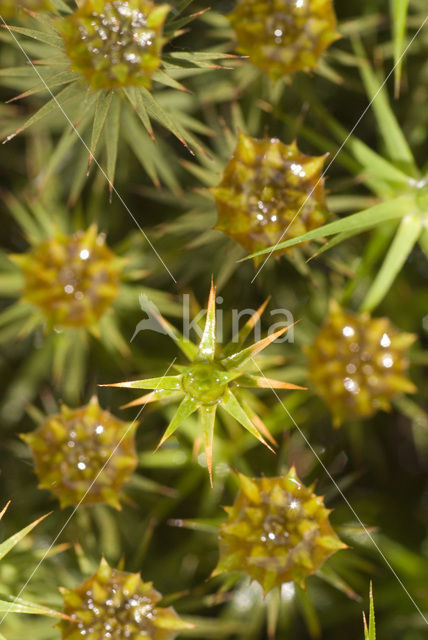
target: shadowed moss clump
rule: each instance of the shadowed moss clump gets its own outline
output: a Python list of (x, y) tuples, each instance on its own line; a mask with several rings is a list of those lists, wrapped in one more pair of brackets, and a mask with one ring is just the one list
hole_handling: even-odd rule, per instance
[(96, 573), (73, 590), (63, 589), (64, 613), (74, 620), (61, 622), (62, 636), (63, 640), (76, 640), (83, 637), (93, 640), (120, 640), (124, 639), (135, 640), (174, 640), (180, 631), (192, 626), (180, 619), (172, 607), (164, 608), (156, 606), (163, 596), (152, 587), (152, 582), (143, 582), (139, 574), (134, 574), (114, 569), (103, 559)]
[(152, 75), (160, 65), (162, 48), (165, 40), (162, 36), (163, 26), (170, 8), (167, 4), (157, 6), (150, 0), (86, 0), (72, 15), (64, 19), (59, 26), (62, 33), (66, 52), (71, 61), (73, 70), (82, 74), (94, 89), (111, 89), (128, 86), (137, 86), (150, 87)]
[(225, 169), (222, 180), (218, 187), (212, 188), (211, 192), (215, 197), (219, 214), (217, 228), (236, 240), (246, 249), (251, 252), (263, 249), (281, 240), (293, 238), (324, 224), (328, 217), (325, 201), (324, 182), (321, 177), (325, 156), (314, 157), (305, 155), (299, 151), (295, 142), (287, 145), (276, 139), (265, 139), (259, 140), (246, 135), (241, 132), (233, 155)]
[(40, 488), (49, 489), (59, 500), (62, 508), (70, 505), (106, 503), (120, 510), (119, 498), (122, 486), (130, 477), (137, 465), (134, 438), (135, 427), (118, 419), (109, 412), (100, 408), (97, 400), (94, 396), (87, 405), (73, 410), (63, 404), (60, 413), (49, 416), (34, 432), (21, 436), (31, 448), (33, 455)]
[(33, 247), (28, 253), (10, 256), (21, 269), (25, 282), (22, 300), (33, 304), (41, 309), (49, 326), (72, 327), (82, 327), (88, 329), (97, 324), (100, 318), (108, 309), (119, 294), (120, 275), (125, 261), (117, 256), (105, 245), (104, 234), (98, 234), (96, 225), (91, 225), (87, 231), (79, 231), (72, 235), (66, 235), (58, 230), (54, 236)]
[(293, 580), (303, 586), (305, 578), (316, 571), (330, 555), (336, 551), (347, 547), (338, 538), (328, 520), (329, 511), (324, 505), (323, 498), (313, 493), (311, 487), (305, 487), (297, 477), (295, 470), (291, 468), (285, 476), (270, 478), (249, 478), (240, 474), (241, 488), (233, 506), (225, 508), (229, 518), (220, 526), (219, 537), (220, 558), (215, 574), (232, 571), (242, 571), (260, 583), (266, 593), (276, 586)]
[(240, 0), (235, 8), (228, 16), (237, 36), (239, 52), (249, 56), (251, 62), (269, 75), (272, 80), (279, 80), (282, 76), (301, 70), (308, 71), (316, 66), (319, 58), (328, 46), (339, 37), (336, 31), (337, 23), (332, 0)]
[(399, 392), (412, 393), (417, 389), (406, 376), (409, 364), (406, 355), (408, 348), (416, 340), (413, 334), (399, 332), (391, 323), (388, 318), (373, 318), (367, 313), (357, 314), (343, 309), (336, 303), (332, 301), (329, 313), (316, 339), (307, 350), (309, 369), (309, 376), (317, 392), (324, 400), (332, 412), (335, 426), (340, 426), (346, 419), (371, 416), (381, 409), (386, 411), (390, 409), (390, 399)]

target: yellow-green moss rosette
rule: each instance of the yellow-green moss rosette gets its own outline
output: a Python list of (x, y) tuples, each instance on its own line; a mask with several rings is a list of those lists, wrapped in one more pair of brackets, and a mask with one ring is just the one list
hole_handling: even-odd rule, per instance
[(69, 327), (91, 329), (97, 326), (101, 317), (110, 307), (119, 294), (120, 276), (125, 264), (125, 260), (117, 256), (106, 246), (104, 234), (99, 234), (96, 225), (92, 225), (85, 231), (79, 231), (70, 236), (58, 230), (54, 236), (37, 244), (28, 252), (9, 256), (20, 268), (24, 278), (24, 291), (21, 299), (34, 305), (42, 311), (48, 327)]
[(326, 156), (309, 156), (300, 152), (295, 141), (288, 145), (277, 139), (257, 139), (240, 132), (234, 153), (225, 168), (220, 184), (210, 190), (216, 201), (218, 212), (217, 228), (240, 243), (248, 252), (255, 252), (281, 241), (296, 237), (322, 225), (328, 220), (329, 216), (325, 201), (324, 181), (322, 177), (322, 171)]
[(103, 558), (96, 573), (74, 589), (62, 589), (64, 604), (64, 613), (72, 619), (64, 621), (60, 624), (63, 640), (79, 640), (83, 638), (91, 640), (174, 640), (181, 630), (191, 628), (189, 624), (180, 619), (172, 607), (165, 608), (157, 606), (162, 597), (153, 587), (151, 582), (143, 582), (140, 575), (112, 569)]
[(407, 351), (416, 338), (413, 334), (401, 332), (385, 317), (373, 318), (367, 313), (357, 314), (342, 308), (335, 302), (331, 302), (328, 315), (318, 335), (311, 346), (307, 347), (309, 378), (318, 394), (330, 408), (336, 428), (345, 421), (354, 418), (365, 418), (373, 415), (379, 410), (389, 411), (391, 398), (400, 393), (414, 393), (417, 389), (407, 376), (409, 364)]
[(40, 488), (48, 489), (59, 499), (61, 507), (105, 503), (120, 510), (120, 497), (122, 486), (130, 477), (137, 465), (134, 436), (136, 425), (127, 423), (117, 418), (107, 411), (100, 408), (96, 396), (87, 405), (74, 409), (63, 405), (60, 412), (47, 417), (35, 431), (20, 436), (31, 447)]
[(285, 75), (301, 70), (308, 71), (317, 66), (319, 59), (331, 43), (340, 37), (336, 30), (337, 21), (332, 0), (238, 0), (236, 7), (228, 16), (237, 38), (237, 51), (249, 57), (252, 63), (266, 73), (274, 82)]
[(229, 518), (219, 527), (219, 542), (220, 558), (214, 575), (226, 572), (244, 572), (261, 585), (265, 594), (275, 587), (287, 582), (293, 581), (303, 586), (306, 578), (318, 570), (328, 557), (338, 550), (346, 548), (333, 530), (328, 518), (330, 512), (324, 505), (323, 498), (313, 493), (313, 487), (306, 487), (298, 478), (293, 467), (286, 475), (272, 478), (249, 478), (240, 474), (240, 490), (233, 505), (225, 508)]
[(85, 0), (76, 11), (59, 22), (58, 26), (63, 36), (64, 45), (73, 70), (83, 75), (93, 89), (115, 89), (123, 87), (137, 86), (150, 88), (152, 76), (160, 65), (162, 48), (165, 42), (163, 35), (163, 26), (170, 8), (166, 3), (158, 5), (150, 0)]

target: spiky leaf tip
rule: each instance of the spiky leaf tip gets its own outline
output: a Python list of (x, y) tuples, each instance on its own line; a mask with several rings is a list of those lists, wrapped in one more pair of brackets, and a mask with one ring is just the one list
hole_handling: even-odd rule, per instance
[(119, 640), (123, 639), (136, 640), (174, 640), (180, 631), (192, 626), (180, 619), (172, 607), (165, 608), (157, 606), (162, 597), (153, 587), (151, 582), (143, 582), (140, 575), (114, 569), (109, 566), (103, 559), (96, 573), (75, 588), (62, 590), (64, 601), (64, 613), (72, 619), (61, 622), (62, 640), (73, 640), (86, 637), (92, 640)]
[(216, 227), (238, 242), (251, 253), (273, 245), (279, 241), (294, 238), (322, 225), (328, 220), (329, 216), (325, 201), (324, 181), (321, 175), (326, 156), (309, 156), (300, 152), (295, 141), (288, 145), (277, 139), (258, 139), (248, 136), (241, 132), (234, 152), (225, 169), (220, 184), (210, 190), (216, 201), (219, 216)]
[(74, 409), (63, 405), (60, 412), (47, 417), (34, 432), (20, 436), (31, 448), (35, 465), (35, 471), (39, 479), (39, 487), (49, 489), (59, 500), (62, 508), (70, 505), (106, 503), (120, 510), (120, 493), (123, 485), (130, 477), (137, 465), (134, 436), (135, 427), (113, 416), (110, 412), (100, 409), (96, 396), (87, 405)]
[(286, 75), (300, 70), (307, 71), (317, 66), (318, 60), (330, 44), (340, 37), (336, 31), (337, 21), (332, 0), (239, 0), (236, 7), (229, 15), (230, 22), (235, 31), (238, 43), (237, 49), (240, 53), (249, 56), (251, 62), (265, 72), (275, 81)]
[(139, 86), (147, 88), (151, 87), (151, 77), (160, 65), (162, 48), (166, 39), (162, 36), (164, 23), (170, 8), (168, 4), (156, 5), (150, 0), (85, 0), (75, 12), (61, 21), (58, 27), (63, 36), (64, 45), (73, 70), (83, 75), (93, 89), (114, 89), (122, 87)]
[(379, 410), (390, 410), (390, 399), (400, 392), (411, 393), (417, 390), (406, 374), (409, 366), (407, 355), (408, 347), (416, 340), (413, 334), (401, 332), (386, 318), (373, 318), (367, 313), (357, 314), (342, 308), (336, 303), (332, 301), (329, 313), (318, 335), (312, 344), (307, 348), (309, 377), (317, 392), (325, 401), (333, 415), (335, 426), (339, 426), (348, 419), (372, 416)]
[(323, 498), (315, 494), (299, 480), (293, 467), (286, 475), (272, 478), (249, 478), (243, 475), (239, 475), (241, 487), (233, 506), (227, 508), (228, 518), (219, 528), (219, 545), (220, 557), (215, 574), (233, 571), (244, 572), (261, 585), (266, 594), (276, 586), (292, 581), (302, 585), (307, 577), (317, 571), (328, 557), (338, 550), (346, 548), (334, 531), (328, 519), (329, 511), (324, 505)]
[(25, 280), (22, 300), (29, 302), (40, 309), (50, 327), (76, 327), (91, 329), (98, 323), (100, 318), (110, 307), (119, 294), (120, 276), (125, 262), (116, 256), (106, 245), (104, 235), (98, 233), (96, 226), (92, 225), (85, 231), (79, 231), (69, 236), (57, 230), (53, 236), (39, 243), (26, 253), (12, 255), (12, 259), (20, 268)]

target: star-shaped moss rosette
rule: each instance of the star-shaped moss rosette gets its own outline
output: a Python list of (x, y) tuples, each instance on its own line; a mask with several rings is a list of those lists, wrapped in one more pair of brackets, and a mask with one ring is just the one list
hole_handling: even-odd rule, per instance
[(97, 572), (74, 589), (61, 589), (64, 601), (64, 612), (71, 620), (62, 622), (60, 626), (63, 640), (76, 640), (84, 637), (90, 640), (125, 640), (174, 640), (181, 631), (193, 627), (180, 618), (172, 607), (167, 608), (158, 606), (162, 598), (161, 594), (154, 589), (151, 582), (143, 582), (139, 573), (131, 573), (111, 568), (103, 558)]
[(178, 429), (189, 416), (198, 411), (211, 484), (212, 479), (213, 435), (217, 408), (221, 407), (261, 442), (271, 449), (265, 438), (275, 445), (275, 441), (262, 421), (245, 402), (240, 400), (239, 390), (245, 388), (303, 389), (297, 385), (253, 374), (257, 367), (254, 360), (259, 353), (287, 331), (290, 327), (285, 327), (246, 348), (240, 349), (241, 345), (254, 327), (265, 307), (267, 302), (250, 318), (241, 330), (237, 342), (233, 341), (223, 348), (216, 344), (216, 291), (212, 283), (208, 302), (205, 326), (199, 345), (193, 343), (184, 337), (160, 315), (156, 316), (159, 323), (175, 342), (190, 362), (186, 365), (173, 365), (180, 373), (156, 378), (111, 384), (106, 386), (153, 390), (124, 406), (129, 407), (143, 405), (166, 398), (170, 400), (182, 400), (159, 443), (158, 448)]
[(321, 329), (313, 343), (307, 349), (309, 377), (316, 391), (325, 401), (333, 415), (334, 424), (337, 428), (346, 420), (374, 415), (378, 410), (388, 411), (390, 407), (390, 399), (400, 393), (415, 393), (416, 387), (407, 377), (408, 363), (407, 350), (417, 337), (413, 334), (401, 332), (393, 326), (388, 317), (373, 318), (367, 313), (358, 314), (341, 308), (334, 300), (330, 305), (329, 313)]
[(238, 0), (236, 7), (228, 16), (237, 38), (237, 51), (249, 57), (251, 62), (265, 72), (274, 81), (299, 70), (308, 71), (313, 69), (329, 45), (340, 37), (336, 30), (337, 22), (332, 0)]
[[(182, 192), (169, 159), (177, 154), (164, 133), (159, 141), (155, 137), (153, 121), (158, 123), (181, 141), (193, 155), (195, 150), (204, 153), (203, 144), (194, 133), (202, 130), (189, 111), (195, 111), (194, 106), (183, 102), (181, 94), (187, 90), (181, 83), (185, 79), (219, 67), (214, 61), (234, 57), (214, 51), (187, 51), (177, 48), (164, 52), (163, 45), (181, 35), (186, 27), (201, 13), (188, 14), (189, 1), (169, 13), (169, 4), (156, 4), (150, 0), (85, 0), (64, 16), (34, 15), (33, 21), (38, 23), (24, 34), (31, 38), (31, 60), (36, 60), (38, 78), (33, 68), (27, 63), (17, 71), (16, 67), (2, 70), (1, 82), (15, 89), (17, 72), (24, 90), (14, 100), (41, 93), (46, 96), (46, 103), (17, 129), (0, 132), (8, 141), (48, 115), (45, 121), (56, 135), (62, 120), (64, 132), (49, 163), (49, 170), (59, 170), (66, 164), (75, 176), (74, 198), (82, 191), (88, 158), (91, 167), (95, 156), (97, 167), (107, 181), (112, 192), (118, 154), (123, 144), (129, 146), (156, 186), (162, 181), (175, 192)], [(9, 25), (11, 44), (17, 45), (16, 39), (22, 32), (22, 27)], [(75, 122), (79, 136), (69, 126)]]
[(74, 409), (63, 404), (59, 413), (48, 416), (34, 432), (21, 435), (32, 451), (40, 488), (48, 489), (59, 499), (61, 508), (80, 504), (91, 505), (101, 503), (106, 503), (117, 509), (121, 508), (119, 500), (123, 484), (128, 481), (137, 464), (135, 445), (135, 434), (136, 424), (129, 424), (117, 418), (109, 412), (100, 408), (95, 395), (87, 405)]
[(48, 328), (77, 327), (96, 332), (100, 319), (118, 297), (120, 288), (120, 279), (124, 266), (124, 259), (117, 256), (105, 243), (105, 235), (98, 232), (97, 226), (93, 224), (85, 231), (79, 231), (71, 235), (66, 234), (57, 229), (54, 235), (36, 245), (26, 253), (10, 255), (11, 259), (20, 269), (24, 279), (23, 294), (21, 300), (37, 307), (44, 317)]
[(216, 227), (234, 239), (250, 252), (254, 252), (271, 245), (284, 238), (293, 238), (320, 226), (326, 222), (329, 216), (325, 201), (324, 183), (322, 172), (326, 156), (309, 156), (300, 152), (295, 141), (288, 146), (277, 139), (257, 139), (240, 132), (235, 150), (224, 171), (222, 180), (218, 186), (210, 189), (216, 201), (219, 215)]
[(228, 572), (245, 572), (253, 579), (259, 582), (266, 594), (276, 586), (293, 581), (304, 587), (305, 579), (319, 569), (328, 557), (337, 551), (346, 548), (334, 531), (328, 518), (330, 512), (324, 505), (323, 498), (313, 493), (313, 487), (306, 487), (298, 478), (293, 466), (286, 475), (272, 478), (252, 478), (239, 474), (240, 490), (232, 507), (224, 507), (229, 517), (219, 528), (219, 541), (220, 559), (213, 575)]

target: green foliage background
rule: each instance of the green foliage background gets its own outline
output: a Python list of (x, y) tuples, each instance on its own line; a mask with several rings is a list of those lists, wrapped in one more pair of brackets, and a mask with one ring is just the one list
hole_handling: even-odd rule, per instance
[[(264, 420), (280, 443), (276, 457), (234, 423), (226, 421), (216, 430), (213, 490), (202, 458), (192, 456), (192, 439), (197, 427), (193, 417), (169, 444), (152, 454), (171, 414), (170, 407), (144, 409), (137, 437), (140, 464), (126, 490), (121, 513), (104, 506), (61, 511), (48, 492), (39, 490), (28, 449), (16, 434), (34, 429), (37, 413), (54, 411), (60, 401), (79, 407), (98, 391), (101, 405), (131, 421), (136, 411), (118, 411), (130, 398), (128, 392), (97, 387), (108, 382), (161, 375), (178, 352), (170, 339), (142, 331), (124, 355), (114, 334), (105, 333), (100, 341), (91, 336), (81, 350), (72, 346), (61, 371), (49, 364), (57, 345), (38, 328), (20, 340), (16, 325), (0, 316), (0, 373), (2, 377), (0, 416), (0, 477), (2, 502), (13, 501), (0, 525), (0, 542), (45, 513), (53, 512), (0, 563), (0, 598), (14, 597), (31, 576), (22, 598), (61, 610), (60, 586), (72, 587), (95, 570), (102, 552), (113, 566), (123, 559), (125, 570), (140, 571), (195, 628), (181, 637), (239, 640), (329, 638), (363, 638), (362, 609), (368, 610), (369, 581), (373, 581), (378, 639), (422, 640), (427, 636), (428, 596), (428, 429), (426, 375), (428, 360), (427, 257), (428, 209), (420, 214), (425, 234), (403, 254), (404, 238), (397, 240), (392, 262), (403, 263), (394, 281), (385, 276), (375, 315), (387, 315), (399, 329), (417, 334), (419, 340), (411, 353), (411, 376), (418, 394), (398, 398), (390, 414), (380, 412), (370, 420), (352, 420), (333, 431), (330, 413), (312, 390), (280, 393), (292, 420), (272, 393), (257, 394)], [(26, 250), (19, 205), (40, 225), (42, 212), (75, 229), (94, 221), (107, 233), (108, 245), (131, 258), (137, 275), (116, 318), (122, 340), (127, 344), (142, 316), (137, 297), (145, 290), (175, 325), (180, 326), (180, 294), (191, 293), (195, 304), (205, 305), (212, 274), (216, 283), (226, 327), (230, 327), (230, 309), (255, 308), (271, 295), (270, 309), (285, 307), (300, 321), (295, 330), (295, 343), (272, 346), (270, 353), (284, 357), (280, 377), (302, 385), (308, 380), (303, 347), (315, 337), (332, 297), (357, 311), (376, 277), (399, 224), (396, 201), (400, 193), (387, 165), (379, 166), (378, 155), (395, 168), (407, 172), (397, 139), (408, 141), (421, 181), (428, 171), (428, 26), (423, 26), (403, 59), (401, 81), (395, 71), (327, 172), (328, 204), (341, 219), (388, 200), (395, 217), (383, 223), (373, 218), (371, 229), (343, 240), (313, 261), (304, 262), (320, 245), (315, 243), (279, 259), (272, 257), (252, 283), (256, 269), (241, 247), (214, 228), (217, 212), (205, 188), (217, 184), (240, 129), (260, 138), (266, 133), (288, 143), (295, 137), (304, 153), (336, 155), (346, 132), (350, 132), (405, 46), (426, 20), (425, 0), (410, 0), (407, 18), (404, 1), (336, 0), (341, 39), (330, 48), (316, 74), (299, 73), (274, 85), (246, 60), (221, 57), (234, 51), (233, 35), (224, 16), (234, 3), (223, 0), (188, 24), (186, 32), (166, 47), (168, 53), (209, 51), (218, 67), (177, 72), (177, 77), (191, 92), (165, 87), (154, 93), (163, 107), (196, 137), (194, 155), (160, 122), (154, 124), (159, 152), (154, 167), (143, 166), (150, 154), (138, 159), (127, 138), (119, 138), (115, 188), (174, 276), (174, 283), (116, 194), (110, 199), (106, 180), (93, 164), (86, 179), (88, 155), (79, 140), (59, 153), (61, 137), (71, 130), (58, 108), (0, 148), (1, 183), (0, 282), (3, 309), (8, 310), (13, 286), (7, 254)], [(284, 593), (280, 604), (272, 597), (266, 603), (258, 590), (244, 579), (208, 578), (218, 559), (216, 527), (224, 518), (221, 506), (232, 502), (238, 488), (232, 469), (254, 476), (278, 474), (294, 463), (306, 484), (313, 481), (333, 512), (330, 520), (350, 549), (334, 555), (319, 574), (308, 579), (307, 588)], [(27, 74), (1, 72), (0, 134), (7, 137), (50, 98), (44, 91), (8, 104), (9, 98), (38, 84), (31, 67)], [(8, 640), (60, 638), (49, 617), (9, 614), (0, 629)], [(2, 70), (25, 66), (25, 58), (9, 33), (2, 28), (0, 62)], [(32, 60), (47, 55), (47, 45), (18, 33), (18, 39)], [(210, 6), (205, 2), (181, 3), (185, 16)], [(347, 498), (347, 504), (321, 465), (320, 459)], [(374, 70), (374, 77), (361, 74), (361, 63)], [(385, 557), (361, 528), (363, 522)], [(55, 546), (45, 559), (44, 552), (52, 542)], [(91, 129), (83, 135), (91, 146)], [(363, 150), (352, 142), (357, 139), (366, 145)]]

